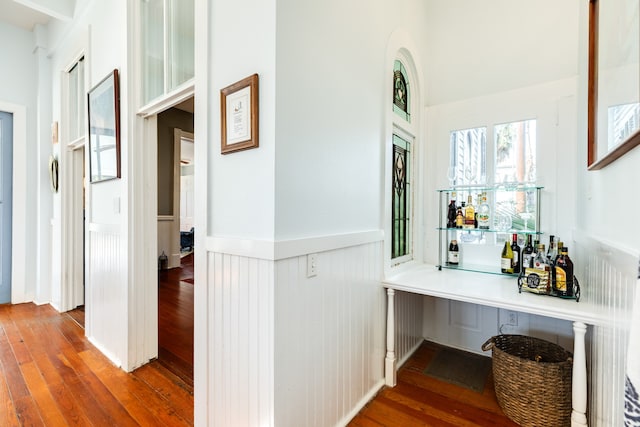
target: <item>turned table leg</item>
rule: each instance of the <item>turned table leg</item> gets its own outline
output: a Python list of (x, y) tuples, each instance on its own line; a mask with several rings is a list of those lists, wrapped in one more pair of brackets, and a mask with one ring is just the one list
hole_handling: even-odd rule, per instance
[(573, 322), (574, 338), (574, 352), (572, 376), (572, 408), (571, 423), (572, 427), (583, 426), (588, 426), (586, 415), (587, 403), (587, 375), (585, 351), (585, 335), (587, 328), (586, 324), (579, 322)]
[(395, 290), (391, 289), (387, 289), (387, 314), (386, 337), (386, 345), (387, 349), (385, 361), (385, 382), (387, 386), (396, 386), (396, 367), (395, 344), (395, 324), (394, 301)]

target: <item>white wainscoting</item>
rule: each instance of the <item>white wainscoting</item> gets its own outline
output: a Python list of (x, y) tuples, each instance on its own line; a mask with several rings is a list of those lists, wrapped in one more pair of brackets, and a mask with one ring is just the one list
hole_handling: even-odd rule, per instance
[[(382, 241), (317, 253), (317, 276), (307, 278), (307, 256), (303, 255), (277, 261), (275, 275), (275, 426), (333, 426), (346, 424), (383, 384), (383, 362), (385, 351), (385, 292), (381, 285), (382, 265)], [(407, 315), (405, 307), (399, 307), (397, 312)], [(400, 342), (409, 342), (404, 336)], [(406, 302), (401, 298), (400, 306)]]
[(394, 310), (396, 322), (395, 325), (396, 332), (395, 351), (398, 362), (398, 367), (402, 366), (406, 361), (424, 340), (423, 324), (424, 312), (424, 305), (423, 301), (426, 297), (410, 293), (400, 291), (396, 291), (394, 299), (395, 305)]
[[(213, 252), (207, 252), (207, 283), (197, 286), (206, 286), (210, 289), (205, 293), (208, 297), (206, 318), (209, 361), (208, 382), (210, 388), (207, 401), (208, 425), (221, 426), (273, 426), (273, 383), (274, 347), (273, 342), (274, 306), (274, 261)], [(201, 343), (195, 343), (197, 349)]]
[(589, 425), (595, 427), (620, 426), (624, 424), (623, 416), (625, 373), (630, 324), (637, 285), (638, 265), (639, 256), (636, 250), (621, 248), (617, 244), (580, 232), (574, 232), (575, 248), (572, 257), (577, 267), (576, 274), (580, 281), (583, 299), (603, 306), (611, 323), (606, 326), (592, 327), (587, 339), (591, 349), (589, 361), (589, 378), (590, 390), (588, 411)]
[(88, 278), (86, 293), (85, 331), (88, 338), (97, 347), (117, 366), (122, 366), (122, 361), (126, 360), (127, 336), (127, 312), (128, 290), (127, 281), (123, 274), (122, 266), (126, 264), (123, 259), (122, 241), (119, 226), (115, 225), (91, 223), (89, 227), (90, 250), (87, 274)]

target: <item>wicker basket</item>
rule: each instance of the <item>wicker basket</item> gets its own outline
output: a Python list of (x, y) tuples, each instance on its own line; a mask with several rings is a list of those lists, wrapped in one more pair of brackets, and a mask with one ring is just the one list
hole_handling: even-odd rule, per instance
[(492, 349), (492, 366), (497, 400), (505, 415), (523, 427), (561, 427), (570, 425), (571, 410), (572, 354), (557, 345), (541, 339), (519, 335), (499, 335), (491, 338), (481, 347), (485, 351)]

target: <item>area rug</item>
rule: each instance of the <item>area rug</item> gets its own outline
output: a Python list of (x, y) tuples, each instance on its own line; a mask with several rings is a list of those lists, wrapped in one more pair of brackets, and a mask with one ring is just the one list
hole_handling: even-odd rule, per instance
[(490, 357), (483, 356), (451, 348), (441, 348), (437, 352), (425, 370), (424, 374), (446, 382), (470, 389), (480, 393), (484, 390), (485, 383), (492, 366), (492, 361)]

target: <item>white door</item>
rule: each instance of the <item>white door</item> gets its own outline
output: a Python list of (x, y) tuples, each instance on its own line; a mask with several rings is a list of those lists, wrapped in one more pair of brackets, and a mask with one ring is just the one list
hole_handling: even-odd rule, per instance
[(11, 263), (12, 231), (12, 173), (13, 119), (12, 114), (4, 112), (0, 112), (0, 303), (7, 303), (11, 302)]

